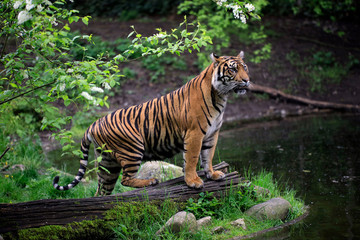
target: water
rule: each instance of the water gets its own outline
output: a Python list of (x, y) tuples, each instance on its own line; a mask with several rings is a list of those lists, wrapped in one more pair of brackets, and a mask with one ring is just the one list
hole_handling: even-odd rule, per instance
[[(219, 156), (241, 173), (250, 168), (252, 173), (256, 174), (263, 169), (274, 173), (274, 177), (278, 180), (280, 184), (287, 185), (297, 190), (299, 198), (304, 199), (306, 204), (310, 206), (310, 215), (302, 222), (301, 227), (297, 226), (293, 227), (285, 234), (285, 238), (292, 239), (360, 239), (360, 117), (329, 116), (327, 117), (312, 117), (264, 123), (242, 128), (223, 131), (219, 139), (218, 148)], [(284, 235), (280, 233), (279, 239), (283, 239)]]
[[(215, 161), (227, 161), (231, 167), (241, 173), (249, 169), (252, 174), (256, 174), (263, 170), (273, 172), (275, 177), (281, 185), (286, 185), (296, 190), (299, 198), (304, 199), (305, 203), (310, 206), (310, 214), (305, 220), (285, 231), (275, 233), (275, 239), (360, 239), (360, 116), (319, 116), (268, 122), (243, 126), (239, 125), (238, 129), (222, 130), (219, 139)], [(61, 158), (61, 161), (54, 162), (54, 166), (60, 169), (68, 169), (70, 173), (76, 174), (79, 164), (78, 159), (71, 158)], [(53, 157), (48, 154), (48, 159), (59, 159), (59, 152), (53, 152)], [(177, 156), (177, 163), (182, 162)]]

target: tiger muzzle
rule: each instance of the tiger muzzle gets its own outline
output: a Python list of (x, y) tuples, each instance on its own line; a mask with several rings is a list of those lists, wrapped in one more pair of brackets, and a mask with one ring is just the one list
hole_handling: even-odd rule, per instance
[(242, 82), (237, 86), (233, 89), (234, 92), (239, 95), (244, 95), (246, 93), (247, 89), (250, 84), (250, 81), (246, 80), (242, 80)]

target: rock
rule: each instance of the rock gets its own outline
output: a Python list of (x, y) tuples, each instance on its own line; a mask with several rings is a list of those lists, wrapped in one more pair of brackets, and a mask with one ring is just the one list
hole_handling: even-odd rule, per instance
[(166, 223), (160, 230), (156, 232), (157, 235), (161, 234), (165, 229), (170, 229), (168, 230), (174, 233), (175, 233), (179, 232), (184, 229), (187, 229), (192, 232), (196, 231), (197, 227), (197, 223), (194, 214), (185, 212), (186, 211), (182, 211), (177, 213), (169, 219)]
[(209, 225), (211, 221), (211, 216), (206, 216), (208, 217), (204, 217), (198, 220), (197, 221), (197, 227), (198, 229), (205, 226)]
[(243, 218), (239, 218), (241, 219), (238, 219), (230, 223), (232, 226), (237, 227), (241, 227), (245, 230), (247, 229), (245, 223), (244, 219)]
[(221, 233), (225, 231), (225, 228), (223, 226), (219, 226), (214, 228), (211, 230), (212, 233), (217, 234)]
[(282, 198), (273, 198), (268, 201), (254, 206), (249, 209), (244, 213), (250, 216), (254, 217), (259, 220), (271, 219), (272, 220), (279, 219), (284, 220), (286, 217), (291, 207), (291, 204), (286, 200)]
[(150, 161), (144, 163), (139, 170), (137, 176), (137, 178), (144, 179), (156, 178), (157, 179), (161, 182), (178, 177), (182, 176), (183, 174), (182, 168), (172, 164), (166, 162), (160, 161)]

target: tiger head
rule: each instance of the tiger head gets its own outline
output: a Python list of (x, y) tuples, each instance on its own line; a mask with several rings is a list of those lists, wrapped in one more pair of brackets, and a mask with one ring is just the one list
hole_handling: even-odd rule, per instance
[(214, 69), (212, 77), (212, 85), (221, 95), (227, 94), (232, 91), (238, 94), (246, 94), (246, 89), (250, 83), (249, 73), (247, 65), (243, 61), (244, 56), (244, 52), (242, 50), (236, 57), (228, 56), (223, 56), (219, 57), (212, 53), (210, 56), (214, 64)]

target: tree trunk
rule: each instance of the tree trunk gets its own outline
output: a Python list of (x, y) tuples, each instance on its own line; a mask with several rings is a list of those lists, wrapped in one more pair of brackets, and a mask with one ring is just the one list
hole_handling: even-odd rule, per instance
[[(0, 233), (4, 233), (21, 229), (31, 228), (49, 225), (64, 225), (73, 222), (79, 222), (85, 220), (90, 220), (95, 218), (102, 219), (106, 211), (112, 209), (118, 202), (145, 201), (172, 199), (175, 201), (185, 201), (190, 198), (196, 198), (200, 192), (214, 192), (216, 196), (229, 190), (231, 186), (237, 186), (241, 180), (237, 172), (233, 172), (226, 175), (225, 179), (221, 181), (209, 181), (205, 179), (204, 188), (199, 190), (189, 188), (185, 185), (184, 176), (164, 182), (152, 187), (143, 188), (119, 194), (101, 197), (95, 197), (80, 199), (52, 199), (42, 200), (13, 204), (0, 204)], [(220, 170), (227, 173), (228, 164), (224, 162), (214, 166), (214, 169)], [(200, 178), (205, 176), (203, 171), (198, 171)]]
[(256, 93), (265, 93), (273, 97), (278, 98), (282, 98), (291, 101), (307, 105), (310, 105), (319, 108), (324, 108), (337, 110), (344, 111), (354, 111), (352, 112), (360, 111), (360, 106), (358, 105), (347, 104), (328, 102), (323, 101), (319, 101), (293, 95), (287, 94), (279, 90), (272, 88), (255, 84), (251, 84), (248, 89), (249, 90)]

